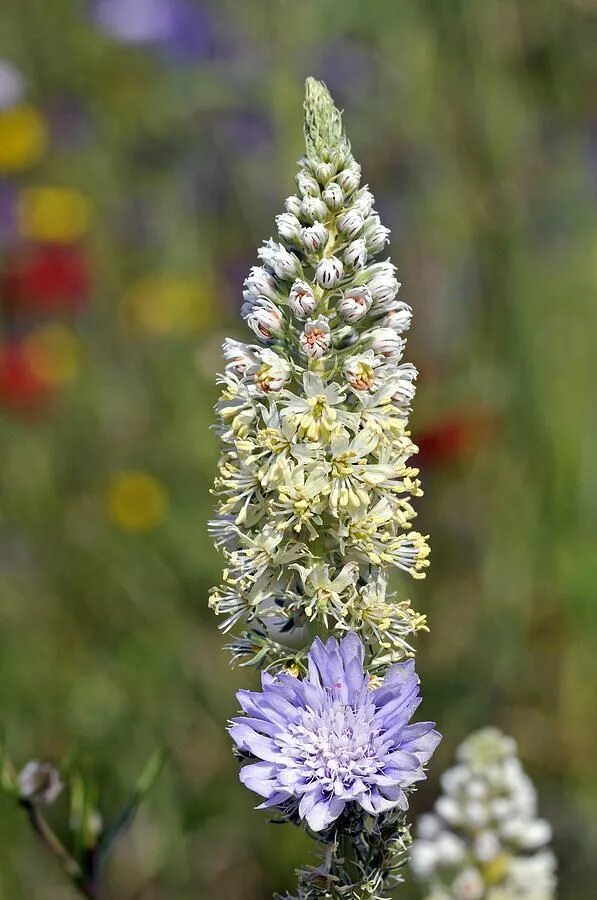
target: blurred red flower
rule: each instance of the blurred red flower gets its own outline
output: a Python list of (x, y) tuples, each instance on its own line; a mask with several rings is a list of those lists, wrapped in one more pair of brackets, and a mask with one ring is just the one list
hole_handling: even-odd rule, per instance
[(454, 464), (468, 457), (490, 438), (495, 426), (495, 418), (491, 413), (482, 411), (453, 413), (437, 421), (417, 434), (414, 439), (419, 449), (418, 461), (420, 466), (439, 466)]
[(8, 311), (13, 314), (26, 312), (44, 314), (76, 313), (84, 306), (89, 290), (89, 275), (86, 256), (80, 246), (48, 244), (44, 245), (30, 245), (9, 256), (0, 280), (0, 294)]
[(51, 385), (40, 377), (21, 343), (16, 340), (0, 347), (0, 405), (13, 411), (28, 412), (36, 411), (43, 407), (53, 392)]

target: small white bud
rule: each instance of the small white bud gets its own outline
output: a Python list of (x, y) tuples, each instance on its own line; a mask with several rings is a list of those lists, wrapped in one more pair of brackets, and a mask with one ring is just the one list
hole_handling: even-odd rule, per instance
[(442, 796), (436, 801), (435, 810), (440, 817), (446, 822), (451, 825), (457, 825), (461, 823), (462, 819), (461, 809), (459, 803), (452, 797), (446, 796)]
[(324, 249), (328, 241), (328, 233), (326, 227), (321, 222), (317, 222), (311, 226), (301, 228), (300, 233), (300, 240), (302, 244), (309, 253), (317, 253)]
[(346, 265), (352, 268), (356, 271), (362, 270), (366, 264), (368, 256), (365, 239), (360, 238), (350, 243), (344, 254), (344, 261)]
[(489, 863), (501, 853), (501, 843), (495, 832), (487, 830), (479, 833), (474, 840), (474, 853), (476, 858), (483, 863)]
[(341, 317), (348, 323), (353, 324), (363, 319), (371, 307), (372, 299), (369, 288), (365, 285), (361, 285), (350, 290), (343, 296), (338, 305), (338, 311)]
[(43, 763), (33, 760), (28, 762), (18, 775), (18, 782), (20, 797), (34, 805), (47, 806), (52, 804), (59, 796), (63, 788), (63, 782), (57, 769), (49, 763)]
[(288, 305), (295, 316), (299, 319), (306, 319), (316, 310), (317, 302), (312, 289), (310, 285), (301, 280), (297, 280), (293, 283), (288, 300)]
[(288, 361), (271, 350), (267, 349), (259, 351), (259, 358), (261, 362), (255, 373), (255, 381), (258, 388), (262, 393), (270, 393), (280, 391), (289, 379), (291, 374), (291, 368)]
[(258, 255), (265, 263), (271, 267), (278, 278), (286, 280), (299, 276), (302, 272), (301, 266), (297, 256), (288, 250), (281, 244), (269, 239), (258, 251)]
[(369, 216), (365, 225), (364, 233), (367, 244), (367, 248), (370, 253), (374, 255), (380, 252), (389, 240), (390, 230), (382, 225), (378, 215)]
[(354, 192), (359, 186), (361, 174), (361, 166), (353, 162), (351, 165), (339, 173), (336, 179), (346, 196), (347, 196)]
[(331, 344), (331, 332), (329, 326), (328, 319), (324, 316), (320, 316), (315, 320), (309, 319), (304, 327), (304, 331), (299, 340), (300, 346), (303, 353), (308, 357), (312, 359), (321, 359), (328, 351)]
[(374, 201), (374, 197), (370, 190), (366, 186), (358, 191), (353, 201), (353, 209), (358, 210), (365, 220), (370, 215)]
[(418, 837), (424, 840), (432, 840), (438, 836), (441, 830), (441, 824), (436, 816), (431, 813), (423, 813), (419, 818), (417, 824), (417, 833)]
[(442, 864), (448, 866), (453, 866), (457, 865), (464, 859), (466, 854), (463, 842), (453, 834), (449, 832), (443, 832), (437, 839), (435, 843), (436, 851), (439, 859)]
[(375, 328), (369, 334), (369, 345), (376, 353), (382, 356), (387, 360), (396, 361), (401, 356), (405, 341), (399, 337), (397, 333), (392, 329), (388, 328)]
[(322, 199), (308, 196), (302, 201), (300, 213), (305, 220), (311, 223), (318, 221), (323, 221), (326, 219), (328, 212), (328, 208)]
[(315, 168), (315, 175), (320, 184), (325, 185), (333, 176), (336, 170), (334, 164), (330, 162), (319, 162)]
[(468, 867), (458, 874), (452, 885), (452, 889), (455, 900), (482, 900), (486, 895), (486, 891), (484, 879), (478, 870), (472, 867)]
[(297, 216), (301, 213), (301, 199), (294, 195), (290, 195), (285, 201), (284, 205), (287, 212)]
[(344, 201), (344, 195), (342, 190), (337, 183), (332, 183), (327, 186), (323, 192), (322, 197), (328, 208), (333, 211), (336, 211), (342, 208)]
[(242, 377), (248, 369), (256, 364), (257, 360), (255, 353), (259, 347), (240, 342), (230, 338), (226, 338), (223, 344), (223, 356), (228, 361), (225, 367), (227, 372), (231, 372)]
[(413, 845), (410, 851), (410, 862), (412, 870), (419, 879), (423, 881), (427, 881), (434, 871), (438, 861), (434, 844), (423, 840), (418, 840)]
[(371, 265), (365, 273), (361, 276), (366, 282), (371, 292), (373, 299), (373, 307), (377, 308), (393, 300), (398, 292), (399, 284), (394, 274), (396, 270), (394, 265), (388, 262), (383, 262)]
[(394, 308), (389, 311), (380, 322), (381, 326), (391, 328), (400, 334), (406, 331), (410, 328), (412, 317), (412, 310), (404, 301), (394, 301)]
[[(391, 398), (401, 406), (407, 406), (413, 399), (416, 392), (415, 382), (418, 374), (417, 369), (411, 364), (406, 363), (396, 368), (393, 377), (397, 379), (396, 388)], [(442, 799), (453, 799), (451, 798), (439, 798)]]
[(266, 299), (262, 299), (251, 308), (246, 317), (247, 323), (259, 338), (269, 340), (283, 333), (284, 329), (284, 318), (279, 308)]
[(272, 274), (263, 267), (259, 266), (253, 266), (250, 270), (249, 274), (244, 283), (246, 289), (244, 292), (244, 299), (248, 302), (252, 302), (260, 296), (264, 296), (271, 300), (276, 299), (278, 293), (276, 280)]
[(331, 289), (339, 282), (343, 275), (343, 264), (337, 257), (333, 256), (321, 260), (318, 265), (315, 271), (315, 277), (319, 285), (325, 289)]
[(358, 236), (363, 229), (364, 221), (362, 216), (358, 211), (351, 209), (339, 216), (337, 220), (337, 224), (338, 230), (350, 240), (352, 240)]
[(303, 196), (320, 197), (320, 187), (317, 181), (314, 177), (304, 170), (298, 172), (295, 180), (299, 191)]
[(292, 213), (285, 212), (276, 216), (275, 219), (279, 235), (283, 240), (291, 242), (296, 241), (299, 235), (300, 227), (301, 227), (299, 219)]

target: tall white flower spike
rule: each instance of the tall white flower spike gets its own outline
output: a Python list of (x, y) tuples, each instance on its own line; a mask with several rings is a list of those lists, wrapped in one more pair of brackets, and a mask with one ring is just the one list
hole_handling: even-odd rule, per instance
[[(424, 576), (429, 554), (425, 538), (411, 528), (415, 512), (410, 500), (422, 494), (417, 471), (407, 462), (416, 449), (409, 438), (408, 415), (417, 371), (410, 364), (400, 364), (411, 314), (408, 305), (396, 298), (400, 286), (391, 260), (375, 261), (389, 235), (374, 209), (374, 197), (366, 186), (360, 187), (361, 173), (343, 129), (341, 116), (323, 83), (307, 79), (305, 109), (306, 155), (300, 160), (296, 195), (286, 198), (285, 211), (276, 217), (277, 238), (266, 241), (259, 252), (261, 265), (253, 268), (246, 279), (241, 313), (259, 344), (226, 341), (223, 392), (217, 407), (223, 451), (214, 490), (218, 503), (212, 529), (226, 560), (223, 582), (211, 595), (211, 607), (224, 616), (223, 628), (242, 627), (231, 646), (234, 659), (248, 664), (301, 666), (305, 652), (289, 649), (287, 635), (314, 621), (340, 632), (357, 631), (365, 642), (369, 671), (377, 671), (411, 653), (409, 639), (425, 622), (405, 601), (397, 602), (387, 588), (389, 570), (396, 566), (417, 578)], [(314, 591), (323, 576), (335, 589)]]
[(457, 750), (457, 764), (442, 776), (443, 791), (432, 812), (419, 819), (417, 837), (411, 851), (411, 864), (414, 874), (426, 889), (426, 900), (554, 900), (556, 859), (548, 847), (552, 830), (546, 821), (537, 817), (537, 801), (535, 789), (523, 770), (517, 755), (515, 742), (494, 728), (486, 728), (470, 736)]

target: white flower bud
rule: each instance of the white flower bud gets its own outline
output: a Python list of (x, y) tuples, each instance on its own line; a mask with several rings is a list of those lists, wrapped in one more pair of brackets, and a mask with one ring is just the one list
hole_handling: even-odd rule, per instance
[(417, 824), (417, 833), (420, 838), (424, 840), (432, 840), (438, 836), (441, 830), (441, 824), (436, 816), (431, 813), (423, 813), (419, 818)]
[(363, 273), (363, 277), (370, 289), (373, 299), (373, 307), (377, 308), (393, 300), (398, 292), (399, 284), (395, 276), (396, 267), (387, 261), (370, 266), (367, 271)]
[(409, 305), (401, 301), (394, 301), (394, 308), (389, 311), (380, 322), (381, 326), (391, 328), (400, 334), (406, 331), (410, 328), (412, 317), (412, 311)]
[(365, 220), (370, 215), (374, 201), (374, 197), (367, 185), (358, 191), (353, 201), (353, 209), (358, 210)]
[(272, 274), (264, 268), (260, 266), (253, 266), (250, 270), (250, 272), (244, 283), (246, 289), (243, 294), (246, 302), (252, 302), (260, 296), (264, 296), (271, 300), (276, 299), (278, 293), (276, 280)]
[(466, 784), (470, 777), (470, 774), (467, 768), (463, 766), (454, 766), (443, 773), (440, 779), (441, 785), (445, 793), (454, 796), (458, 795)]
[(284, 205), (287, 212), (297, 216), (301, 213), (301, 199), (294, 195), (290, 195), (285, 201)]
[(437, 855), (435, 847), (433, 843), (421, 840), (418, 840), (412, 847), (410, 853), (410, 864), (416, 876), (425, 882), (433, 873), (437, 864)]
[(323, 250), (327, 244), (329, 235), (324, 224), (317, 222), (311, 226), (301, 228), (300, 233), (300, 240), (302, 244), (309, 253), (317, 253)]
[(343, 275), (343, 264), (337, 257), (333, 256), (321, 260), (318, 265), (315, 271), (315, 277), (319, 285), (325, 289), (331, 289), (340, 281)]
[(337, 229), (351, 241), (359, 235), (363, 228), (364, 221), (362, 216), (358, 211), (351, 209), (339, 216), (337, 220)]
[(343, 296), (338, 305), (338, 311), (341, 317), (348, 323), (353, 324), (363, 319), (366, 315), (371, 306), (372, 300), (371, 294), (369, 289), (365, 284), (351, 289)]
[(320, 184), (326, 184), (333, 176), (336, 170), (334, 164), (330, 162), (318, 162), (315, 168), (315, 175)]
[(453, 797), (445, 796), (441, 796), (436, 802), (435, 809), (438, 815), (446, 822), (451, 825), (457, 825), (461, 823), (462, 819), (461, 809), (459, 804)]
[(452, 884), (452, 889), (455, 900), (482, 900), (486, 896), (484, 879), (477, 869), (470, 867), (460, 872)]
[(474, 853), (476, 858), (483, 863), (488, 863), (500, 854), (501, 850), (501, 843), (497, 835), (492, 831), (487, 830), (482, 832), (477, 835), (474, 841)]
[(373, 255), (379, 253), (388, 242), (390, 233), (389, 229), (382, 225), (378, 215), (374, 214), (368, 218), (365, 227), (364, 233), (367, 244), (368, 251)]
[(262, 260), (274, 270), (275, 275), (279, 278), (286, 280), (299, 276), (302, 272), (301, 266), (297, 256), (288, 250), (281, 244), (270, 239), (259, 249), (258, 254)]
[(291, 368), (288, 361), (270, 349), (260, 350), (258, 355), (261, 362), (255, 373), (255, 381), (258, 388), (262, 393), (268, 393), (280, 391), (289, 379), (291, 374)]
[(301, 202), (301, 216), (307, 221), (311, 223), (318, 221), (323, 221), (326, 219), (328, 212), (328, 208), (322, 199), (308, 196)]
[(299, 219), (292, 213), (285, 212), (276, 216), (275, 219), (279, 234), (282, 239), (288, 241), (296, 241), (299, 235), (300, 227), (301, 227)]
[(376, 353), (382, 356), (387, 360), (395, 361), (400, 358), (405, 343), (392, 328), (374, 328), (369, 334), (369, 345)]
[(322, 197), (328, 208), (333, 211), (336, 211), (342, 208), (344, 201), (344, 195), (342, 190), (337, 183), (332, 183), (327, 186), (323, 192)]
[(395, 402), (403, 406), (409, 404), (414, 398), (416, 391), (415, 383), (418, 373), (416, 368), (411, 364), (403, 364), (396, 369), (392, 378), (397, 378), (396, 389), (391, 397)]
[(308, 357), (312, 359), (321, 359), (328, 351), (331, 344), (331, 333), (327, 317), (321, 315), (315, 320), (309, 319), (305, 325), (303, 334), (300, 337), (299, 341), (302, 352)]
[(461, 862), (465, 857), (465, 847), (462, 841), (452, 833), (448, 832), (443, 832), (438, 838), (435, 843), (436, 852), (441, 863), (448, 866), (454, 866)]
[(344, 254), (344, 261), (347, 266), (353, 268), (356, 272), (364, 268), (366, 264), (368, 255), (365, 240), (360, 238), (350, 243)]
[(223, 344), (223, 356), (228, 361), (225, 367), (227, 372), (231, 372), (242, 377), (246, 371), (257, 363), (257, 357), (255, 353), (259, 347), (240, 342), (230, 338), (226, 338)]
[(375, 379), (375, 370), (378, 364), (372, 349), (363, 353), (354, 355), (346, 359), (343, 366), (343, 372), (344, 376), (354, 390), (359, 391), (367, 391), (372, 389), (376, 386)]
[(303, 196), (320, 197), (320, 187), (317, 181), (314, 177), (304, 170), (298, 172), (295, 180), (299, 191)]
[(359, 186), (361, 174), (361, 168), (359, 164), (353, 162), (351, 165), (339, 173), (336, 180), (344, 192), (345, 196), (347, 196), (354, 192)]
[(288, 305), (295, 316), (299, 319), (306, 319), (316, 310), (317, 302), (312, 289), (309, 284), (301, 280), (296, 280), (293, 284), (288, 299)]
[(46, 806), (51, 805), (59, 796), (63, 788), (63, 782), (57, 769), (49, 763), (43, 763), (33, 760), (28, 762), (18, 775), (18, 784), (20, 797), (35, 805)]
[(259, 338), (269, 340), (283, 333), (284, 329), (284, 318), (279, 308), (266, 299), (262, 299), (260, 302), (254, 305), (246, 317), (247, 323)]

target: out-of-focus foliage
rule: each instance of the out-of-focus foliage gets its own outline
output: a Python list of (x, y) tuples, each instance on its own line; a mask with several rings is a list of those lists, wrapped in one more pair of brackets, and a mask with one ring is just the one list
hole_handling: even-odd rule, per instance
[[(242, 278), (255, 259), (255, 243), (270, 227), (302, 147), (300, 106), (306, 73), (324, 78), (343, 107), (355, 150), (393, 236), (392, 252), (417, 318), (409, 346), (421, 373), (414, 423), (427, 490), (419, 524), (432, 535), (433, 566), (415, 599), (431, 618), (432, 634), (419, 642), (426, 717), (437, 719), (444, 733), (443, 762), (470, 729), (493, 721), (515, 736), (555, 828), (562, 898), (588, 900), (594, 895), (597, 782), (594, 764), (596, 651), (597, 406), (595, 402), (597, 110), (595, 106), (597, 8), (592, 0), (480, 0), (248, 2), (181, 0), (20, 0), (0, 8), (0, 468), (2, 519), (0, 525), (0, 713), (13, 759), (61, 758), (71, 749), (102, 785), (104, 813), (117, 815), (138, 769), (155, 746), (169, 745), (172, 761), (110, 866), (108, 885), (114, 900), (212, 897), (257, 900), (289, 887), (306, 851), (297, 832), (261, 827), (238, 783), (223, 724), (234, 709), (233, 691), (251, 676), (230, 670), (207, 605), (207, 588), (218, 580), (218, 563), (206, 533), (216, 446), (210, 430), (221, 335), (235, 332)], [(68, 900), (70, 891), (9, 803), (0, 799), (0, 897)], [(52, 821), (65, 829), (67, 812), (58, 801)], [(416, 805), (430, 807), (434, 777)]]

